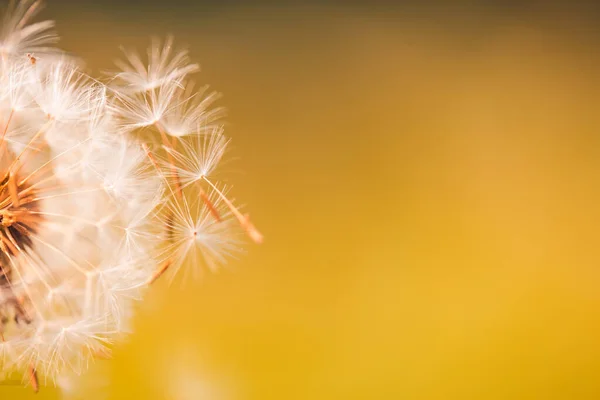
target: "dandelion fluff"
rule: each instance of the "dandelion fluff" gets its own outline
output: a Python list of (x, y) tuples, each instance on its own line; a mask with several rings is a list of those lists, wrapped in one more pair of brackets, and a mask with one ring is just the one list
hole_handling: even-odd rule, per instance
[(187, 51), (173, 51), (172, 37), (162, 43), (154, 41), (148, 52), (148, 64), (131, 52), (107, 85), (85, 74), (78, 65), (53, 46), (57, 40), (51, 21), (32, 22), (42, 4), (38, 1), (25, 0), (10, 4), (0, 29), (0, 372), (7, 377), (17, 371), (35, 391), (43, 384), (55, 384), (58, 378), (83, 373), (94, 359), (109, 356), (111, 346), (125, 333), (129, 332), (135, 303), (142, 299), (147, 288), (167, 271), (171, 277), (196, 275), (204, 268), (214, 270), (242, 248), (239, 233), (244, 232), (257, 243), (263, 238), (212, 175), (222, 158), (228, 142), (218, 121), (222, 109), (213, 107), (216, 95), (193, 90), (186, 77), (199, 68), (188, 60)]

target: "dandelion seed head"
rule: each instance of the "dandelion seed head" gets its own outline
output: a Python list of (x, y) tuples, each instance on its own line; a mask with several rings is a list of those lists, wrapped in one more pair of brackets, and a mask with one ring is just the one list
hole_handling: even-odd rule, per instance
[(229, 143), (218, 120), (223, 110), (212, 106), (218, 96), (203, 89), (194, 90), (187, 76), (199, 68), (189, 61), (186, 50), (174, 51), (173, 38), (152, 42), (146, 62), (130, 51), (109, 84), (101, 82), (84, 73), (76, 62), (52, 47), (57, 39), (51, 21), (33, 22), (42, 2), (35, 0), (21, 0), (8, 7), (0, 32), (0, 372), (9, 376), (12, 371), (22, 372), (24, 381), (37, 390), (41, 384), (57, 384), (68, 387), (63, 377), (83, 373), (96, 357), (110, 355), (110, 346), (130, 330), (135, 304), (142, 299), (150, 284), (166, 273), (173, 277), (196, 275), (203, 269), (215, 270), (240, 251), (239, 232), (257, 233), (213, 175)]

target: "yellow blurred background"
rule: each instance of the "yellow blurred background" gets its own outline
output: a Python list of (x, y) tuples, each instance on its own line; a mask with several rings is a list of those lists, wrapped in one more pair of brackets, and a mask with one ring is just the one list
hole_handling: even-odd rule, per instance
[[(85, 58), (92, 73), (111, 68), (121, 45), (145, 49), (151, 35), (174, 34), (203, 68), (198, 80), (223, 93), (233, 147), (220, 175), (234, 186), (232, 194), (243, 202), (266, 238), (262, 246), (247, 245), (247, 253), (216, 275), (168, 288), (163, 281), (139, 307), (134, 334), (115, 349), (114, 360), (97, 363), (85, 380), (91, 386), (81, 398), (202, 400), (273, 399), (600, 399), (600, 252), (598, 248), (600, 213), (600, 44), (597, 10), (543, 6), (497, 8), (473, 1), (435, 7), (344, 4), (281, 5), (228, 2), (215, 6), (192, 2), (114, 2), (104, 1), (50, 2), (44, 16), (57, 20), (63, 47)], [(37, 395), (18, 387), (0, 386), (0, 399), (56, 399), (59, 392), (47, 388)]]

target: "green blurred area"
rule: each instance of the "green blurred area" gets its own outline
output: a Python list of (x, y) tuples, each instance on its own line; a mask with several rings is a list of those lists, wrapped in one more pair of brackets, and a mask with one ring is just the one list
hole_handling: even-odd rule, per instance
[[(600, 276), (597, 227), (600, 220), (600, 71), (599, 44), (594, 24), (553, 14), (497, 15), (483, 11), (473, 14), (359, 12), (341, 5), (326, 7), (228, 7), (204, 13), (174, 7), (108, 6), (49, 4), (46, 16), (57, 20), (63, 47), (83, 57), (93, 73), (111, 68), (121, 45), (145, 49), (149, 36), (173, 33), (203, 67), (198, 80), (223, 93), (233, 147), (221, 174), (267, 238), (262, 246), (247, 245), (247, 253), (216, 275), (168, 288), (163, 281), (139, 307), (134, 334), (116, 349), (113, 360), (96, 364), (87, 380), (106, 379), (106, 385), (87, 391), (85, 399), (379, 399), (596, 399), (600, 397)], [(0, 386), (0, 399), (57, 399), (57, 391), (46, 389), (36, 396), (24, 388)]]

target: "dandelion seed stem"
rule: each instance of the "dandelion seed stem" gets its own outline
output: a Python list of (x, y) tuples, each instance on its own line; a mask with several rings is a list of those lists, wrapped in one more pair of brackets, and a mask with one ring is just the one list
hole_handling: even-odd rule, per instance
[(152, 284), (162, 276), (172, 264), (172, 260), (166, 260), (160, 268), (155, 272), (151, 278), (148, 283), (150, 285)]
[(162, 172), (150, 150), (146, 144), (144, 143), (142, 146), (152, 164), (158, 173), (165, 183), (165, 184), (173, 196), (176, 197), (175, 192)]
[(0, 143), (4, 143), (5, 137), (8, 131), (9, 127), (10, 124), (14, 114), (14, 108), (11, 108), (11, 110), (5, 126), (1, 137), (0, 138)]
[[(180, 179), (175, 165), (175, 161), (173, 155), (167, 150), (167, 154), (169, 161), (170, 166), (174, 177), (175, 183), (175, 192), (178, 197), (182, 197)], [(164, 130), (159, 122), (156, 122), (155, 125), (161, 136), (161, 138), (166, 149), (173, 148)]]
[(7, 184), (10, 198), (14, 207), (18, 207), (20, 206), (20, 202), (18, 194), (18, 189), (17, 184), (15, 180), (15, 176), (9, 173), (10, 175)]
[(198, 186), (200, 194), (200, 196), (204, 203), (206, 205), (210, 212), (213, 216), (218, 222), (221, 222), (222, 220), (221, 216), (217, 209), (212, 202), (211, 202), (209, 197), (198, 182)]
[(240, 224), (246, 231), (248, 235), (254, 242), (258, 244), (262, 243), (263, 239), (262, 235), (254, 226), (251, 222), (248, 215), (242, 214), (226, 196), (205, 176), (201, 177), (207, 182), (225, 203), (238, 220)]
[(30, 383), (35, 394), (39, 392), (39, 382), (37, 374), (37, 370), (33, 364), (30, 364), (28, 371)]

